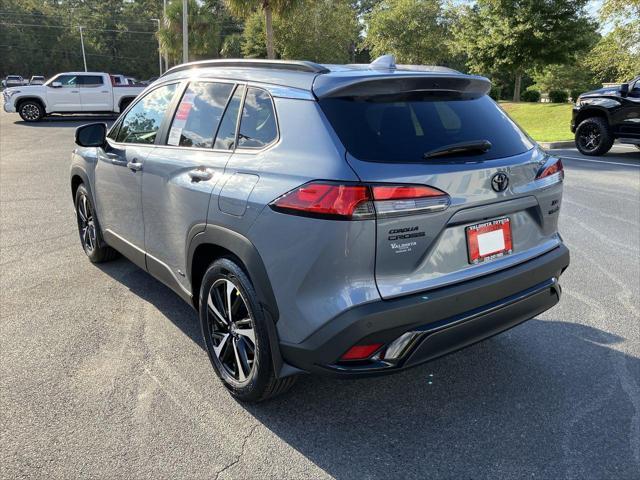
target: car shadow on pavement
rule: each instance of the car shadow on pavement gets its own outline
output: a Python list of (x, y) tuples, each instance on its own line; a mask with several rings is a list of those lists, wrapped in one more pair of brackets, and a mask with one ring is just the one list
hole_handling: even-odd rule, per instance
[(37, 122), (26, 122), (21, 120), (17, 120), (12, 123), (18, 126), (22, 126), (30, 128), (43, 128), (60, 127), (73, 128), (90, 123), (99, 122), (103, 122), (110, 126), (117, 118), (117, 116), (109, 115), (97, 115), (95, 116), (49, 116), (44, 118)]
[[(623, 338), (580, 323), (534, 319), (507, 332), (453, 354), (395, 375), (357, 380), (340, 380), (315, 376), (301, 376), (291, 391), (270, 401), (252, 405), (241, 405), (263, 426), (331, 476), (338, 479), (439, 478), (635, 478), (640, 461), (640, 359), (621, 353)], [(150, 303), (202, 348), (204, 348), (196, 313), (165, 286), (123, 258), (97, 267)], [(246, 449), (261, 449), (260, 444), (247, 441)]]

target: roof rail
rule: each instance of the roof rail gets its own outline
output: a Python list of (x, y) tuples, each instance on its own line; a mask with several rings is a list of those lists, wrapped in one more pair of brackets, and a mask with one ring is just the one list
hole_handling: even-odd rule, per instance
[(214, 60), (208, 60), (185, 63), (174, 67), (166, 71), (162, 76), (194, 68), (223, 67), (259, 68), (296, 71), (322, 74), (331, 71), (318, 63), (306, 61), (284, 60), (246, 59), (216, 59)]

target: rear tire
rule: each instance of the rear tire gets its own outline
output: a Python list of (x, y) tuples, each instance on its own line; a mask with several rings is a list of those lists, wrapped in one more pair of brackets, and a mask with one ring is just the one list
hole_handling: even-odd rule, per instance
[(580, 123), (575, 133), (575, 143), (577, 148), (583, 155), (594, 156), (604, 155), (610, 150), (614, 142), (614, 138), (610, 131), (609, 126), (605, 118), (597, 117), (592, 117), (584, 120)]
[(21, 118), (26, 122), (36, 122), (42, 119), (44, 115), (44, 110), (42, 106), (39, 102), (33, 101), (26, 101), (19, 104), (18, 112)]
[(104, 242), (92, 202), (91, 197), (85, 186), (81, 183), (76, 190), (75, 199), (75, 204), (76, 214), (81, 244), (89, 260), (94, 263), (99, 263), (109, 261), (117, 258), (118, 253)]
[(245, 272), (232, 258), (221, 258), (212, 263), (204, 275), (201, 286), (199, 300), (199, 315), (206, 349), (213, 367), (223, 384), (236, 399), (245, 402), (260, 402), (285, 392), (295, 383), (296, 377), (277, 378), (274, 369), (272, 355), (266, 322), (270, 321), (264, 314), (251, 283)]

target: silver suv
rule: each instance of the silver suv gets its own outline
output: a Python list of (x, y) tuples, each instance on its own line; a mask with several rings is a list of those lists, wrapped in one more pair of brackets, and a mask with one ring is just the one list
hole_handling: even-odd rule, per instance
[(198, 311), (206, 348), (216, 373), (234, 396), (245, 401), (258, 401), (285, 391), (303, 371), (350, 377), (393, 372), (416, 365), (502, 332), (554, 306), (560, 299), (559, 277), (569, 264), (569, 254), (557, 229), (564, 173), (561, 159), (545, 154), (488, 96), (489, 80), (439, 67), (396, 66), (392, 58), (384, 57), (370, 65), (323, 65), (299, 61), (205, 61), (174, 67), (147, 88), (108, 130), (101, 122), (77, 128), (71, 171), (71, 184), (82, 245), (91, 262), (107, 261), (119, 252), (171, 288)]

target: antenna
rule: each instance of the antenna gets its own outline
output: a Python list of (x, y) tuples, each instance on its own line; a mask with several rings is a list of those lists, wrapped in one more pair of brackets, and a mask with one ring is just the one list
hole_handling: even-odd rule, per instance
[(371, 69), (392, 70), (396, 69), (395, 55), (390, 54), (386, 54), (388, 55), (383, 55), (377, 58), (372, 62), (370, 63), (369, 68)]

